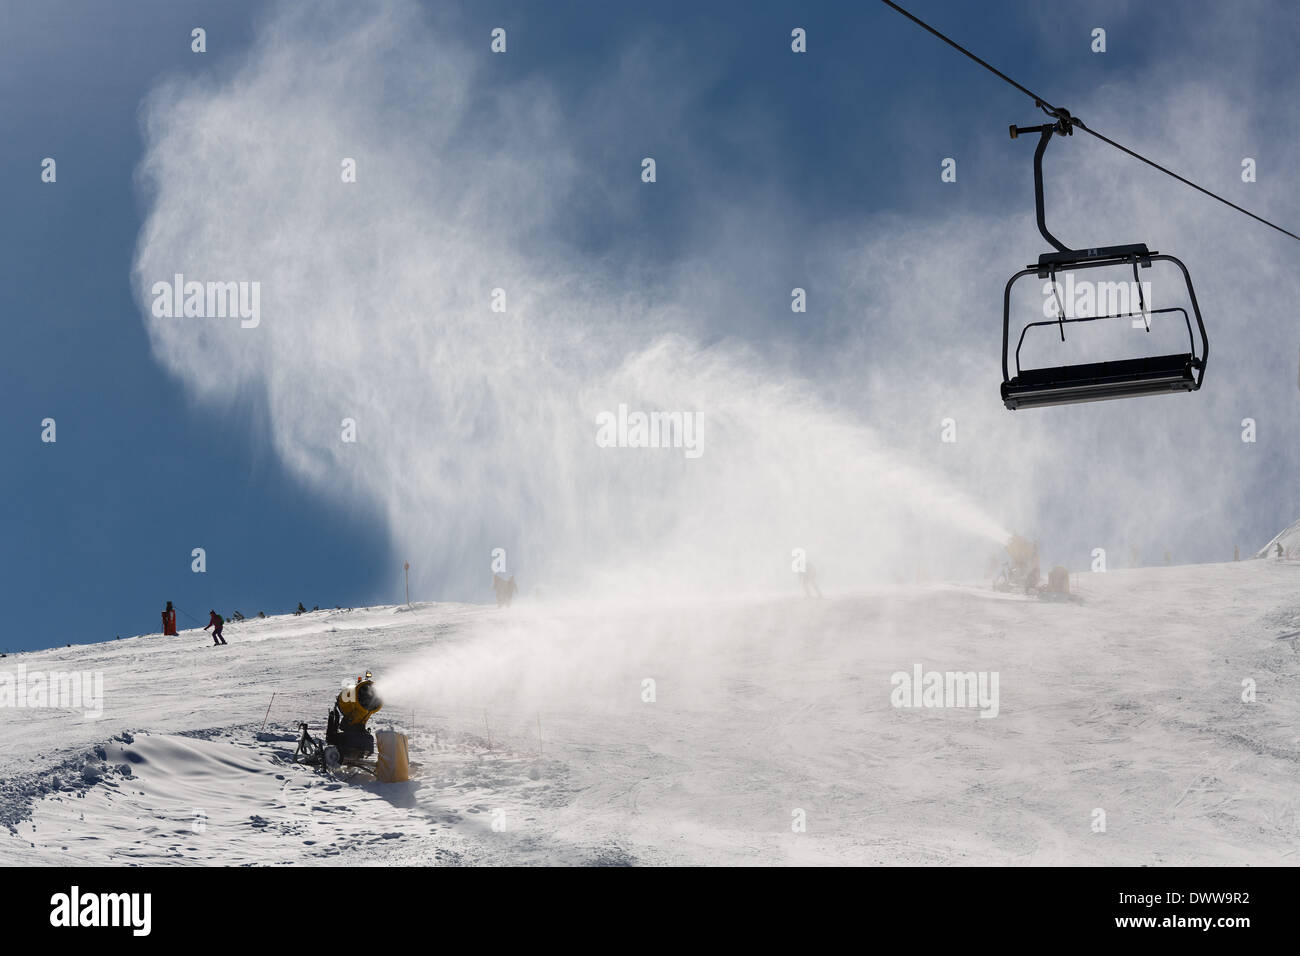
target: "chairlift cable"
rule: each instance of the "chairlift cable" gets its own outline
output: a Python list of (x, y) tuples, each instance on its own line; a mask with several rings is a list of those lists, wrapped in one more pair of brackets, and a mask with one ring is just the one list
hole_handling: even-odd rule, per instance
[(173, 603), (173, 608), (179, 611), (196, 624), (200, 623), (198, 619), (191, 615), (183, 609)]
[(1300, 236), (1242, 207), (1151, 160), (1091, 129), (1077, 118), (1073, 118), (1073, 125), (1105, 143), (1172, 177), (1179, 181), (1249, 217), (1294, 239), (1300, 240)]
[(1047, 101), (944, 34), (917, 17), (892, 0), (880, 0), (888, 6), (989, 71), (999, 78), (1035, 101), (1036, 106), (1055, 118), (1068, 128), (1078, 128), (1107, 144), (1263, 224), (1300, 242), (1300, 236), (1236, 204), (1109, 138), (1085, 125), (1083, 121), (1061, 108), (1054, 107)]
[(1047, 101), (1011, 78), (972, 52), (945, 35), (891, 0), (881, 0), (887, 5), (994, 74), (1007, 83), (1045, 107), (1050, 114), (1052, 109)]

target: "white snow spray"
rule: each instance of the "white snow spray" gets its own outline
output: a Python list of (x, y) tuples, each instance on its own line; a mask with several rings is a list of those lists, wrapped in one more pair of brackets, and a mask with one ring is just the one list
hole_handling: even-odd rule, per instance
[[(524, 594), (659, 595), (794, 588), (792, 554), (814, 561), (825, 587), (857, 587), (917, 565), (968, 572), (1007, 532), (962, 491), (911, 461), (772, 358), (730, 342), (701, 344), (700, 313), (726, 291), (692, 270), (660, 269), (648, 279), (634, 259), (594, 258), (565, 239), (565, 209), (587, 189), (588, 173), (569, 148), (568, 122), (541, 84), (491, 89), (481, 82), (481, 66), (410, 3), (394, 2), (360, 11), (341, 5), (328, 17), (284, 5), (261, 24), (249, 57), (219, 84), (182, 80), (159, 88), (144, 110), (147, 151), (140, 173), (149, 204), (133, 274), (156, 357), (207, 402), (263, 401), (272, 444), (295, 473), (320, 492), (383, 514), (400, 561), (410, 559), (413, 595), (483, 600), (488, 594), (490, 554), (500, 547)], [(258, 326), (156, 315), (147, 308), (149, 288), (174, 275), (215, 275), (261, 285)], [(638, 434), (630, 414), (610, 432), (620, 408), (638, 411), (664, 433)]]

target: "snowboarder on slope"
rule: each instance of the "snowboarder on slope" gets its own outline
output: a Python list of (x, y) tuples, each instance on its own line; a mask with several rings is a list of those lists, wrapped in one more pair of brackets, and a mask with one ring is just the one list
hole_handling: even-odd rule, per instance
[(224, 645), (227, 643), (222, 635), (224, 620), (215, 610), (210, 610), (210, 623), (202, 629), (206, 631), (210, 627), (214, 628), (213, 632), (214, 640), (214, 646), (219, 645)]

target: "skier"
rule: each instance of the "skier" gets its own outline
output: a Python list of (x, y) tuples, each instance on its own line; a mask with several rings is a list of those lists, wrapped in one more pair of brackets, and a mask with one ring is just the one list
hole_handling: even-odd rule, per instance
[(177, 636), (176, 617), (176, 612), (171, 601), (167, 601), (166, 606), (162, 613), (163, 636)]
[(215, 610), (210, 610), (210, 623), (202, 629), (206, 631), (210, 627), (214, 628), (213, 634), (214, 638), (214, 646), (227, 644), (222, 635), (224, 620)]
[(306, 609), (300, 601), (295, 612), (295, 616), (300, 614), (306, 613)]

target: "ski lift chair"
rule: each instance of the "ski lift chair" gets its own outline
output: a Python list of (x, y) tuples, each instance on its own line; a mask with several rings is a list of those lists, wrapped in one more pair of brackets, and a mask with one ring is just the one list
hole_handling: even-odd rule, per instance
[[(1031, 127), (1010, 126), (1011, 139), (1023, 133), (1041, 133), (1034, 159), (1036, 212), (1039, 231), (1056, 251), (1040, 255), (1038, 262), (1014, 274), (1005, 286), (1001, 399), (1010, 410), (1197, 390), (1201, 386), (1208, 354), (1208, 339), (1187, 267), (1177, 258), (1150, 251), (1144, 243), (1077, 250), (1067, 248), (1048, 231), (1045, 221), (1042, 157), (1053, 134), (1072, 135), (1073, 125), (1067, 110), (1054, 112), (1057, 122)], [(1180, 313), (1188, 332), (1188, 352), (1043, 368), (1023, 368), (1019, 358), (1029, 329), (1056, 325), (1063, 342), (1066, 324), (1124, 319), (1142, 318), (1149, 333), (1151, 315)], [(1114, 266), (1131, 266), (1139, 299), (1139, 311), (1068, 319), (1058, 294), (1059, 318), (1027, 323), (1022, 330), (1014, 354), (1016, 375), (1009, 373), (1011, 292), (1016, 282), (1030, 275), (1050, 280), (1055, 291), (1057, 274)], [(1181, 271), (1199, 335), (1199, 350), (1189, 314), (1182, 308), (1147, 309), (1138, 278), (1138, 268), (1150, 268), (1154, 261), (1172, 262)]]

